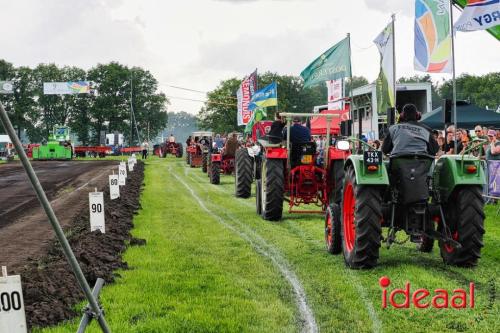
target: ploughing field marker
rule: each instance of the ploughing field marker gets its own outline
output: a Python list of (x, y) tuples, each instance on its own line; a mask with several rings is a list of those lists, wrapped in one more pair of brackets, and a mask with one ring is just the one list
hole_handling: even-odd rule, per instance
[(103, 192), (97, 192), (97, 187), (94, 192), (89, 192), (89, 199), (90, 221), (90, 231), (100, 230), (103, 233), (105, 233), (105, 226), (104, 203), (104, 197)]
[(8, 276), (6, 267), (2, 265), (2, 276), (0, 276), (0, 333), (26, 333), (27, 329), (25, 312), (23, 298), (21, 279), (20, 275), (16, 275)]

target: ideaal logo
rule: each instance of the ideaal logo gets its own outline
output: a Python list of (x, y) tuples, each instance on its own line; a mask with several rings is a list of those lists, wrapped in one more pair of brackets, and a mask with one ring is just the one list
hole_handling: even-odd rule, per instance
[[(474, 308), (475, 304), (475, 286), (473, 281), (469, 285), (469, 290), (461, 289), (455, 289), (451, 292), (444, 289), (435, 289), (432, 294), (428, 289), (420, 288), (412, 291), (410, 282), (406, 282), (404, 289), (397, 288), (391, 291), (387, 290), (391, 283), (390, 279), (385, 276), (379, 279), (379, 283), (382, 288), (382, 308), (384, 309), (388, 307), (388, 303), (395, 308), (409, 308), (411, 302), (415, 308), (426, 308), (431, 307), (439, 309), (451, 307), (455, 309)], [(399, 299), (400, 303), (397, 302), (396, 297)]]

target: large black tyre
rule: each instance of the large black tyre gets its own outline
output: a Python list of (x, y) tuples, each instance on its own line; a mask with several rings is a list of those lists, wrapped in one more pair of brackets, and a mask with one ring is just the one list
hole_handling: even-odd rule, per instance
[(463, 267), (469, 267), (476, 266), (479, 258), (481, 257), (481, 248), (483, 247), (484, 221), (485, 216), (484, 211), (484, 201), (482, 195), (482, 189), (478, 186), (457, 187), (450, 197), (448, 203), (444, 207), (444, 212), (447, 223), (450, 229), (452, 238), (461, 244), (462, 247), (458, 249), (447, 245), (443, 241), (439, 240), (440, 252), (445, 264), (453, 265)]
[(213, 184), (220, 184), (220, 162), (213, 162), (211, 163), (210, 174), (210, 183)]
[(330, 182), (332, 185), (332, 189), (330, 193), (329, 200), (330, 204), (336, 203), (340, 205), (342, 198), (342, 191), (345, 171), (344, 173), (344, 160), (334, 160), (331, 165), (330, 172)]
[(191, 155), (187, 150), (186, 153), (186, 162), (189, 166), (190, 164), (190, 155)]
[(346, 173), (343, 189), (342, 201), (341, 228), (342, 245), (345, 262), (348, 267), (356, 269), (365, 268), (372, 268), (376, 266), (379, 255), (379, 250), (381, 243), (381, 222), (382, 218), (381, 203), (381, 192), (379, 188), (372, 186), (357, 185), (356, 181), (355, 172), (353, 167), (349, 167)]
[(202, 172), (206, 173), (207, 172), (208, 164), (209, 154), (204, 152), (202, 154)]
[(266, 220), (275, 221), (280, 220), (282, 216), (284, 195), (284, 164), (282, 159), (263, 159), (262, 164), (261, 187), (260, 198), (261, 196), (261, 217)]
[(342, 251), (341, 234), (340, 218), (341, 210), (339, 205), (335, 204), (330, 204), (326, 211), (325, 222), (325, 240), (327, 252), (334, 254), (338, 254)]
[(261, 189), (262, 185), (261, 184), (261, 179), (257, 179), (259, 180), (256, 180), (256, 191), (255, 189), (256, 195), (255, 194), (256, 200), (256, 212), (259, 216), (260, 215), (262, 214), (262, 210), (261, 193)]
[(178, 158), (182, 158), (183, 154), (183, 148), (182, 143), (178, 143), (177, 145), (177, 149), (176, 156)]
[(235, 154), (235, 196), (241, 198), (249, 198), (251, 194), (251, 190), (253, 167), (253, 159), (248, 153), (247, 149), (243, 147), (237, 150)]

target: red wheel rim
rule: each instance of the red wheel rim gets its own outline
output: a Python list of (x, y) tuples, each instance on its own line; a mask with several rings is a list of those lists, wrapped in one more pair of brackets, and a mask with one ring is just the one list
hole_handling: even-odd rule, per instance
[(332, 244), (332, 217), (330, 212), (328, 212), (326, 220), (325, 235), (325, 239), (328, 247), (329, 246)]
[[(445, 243), (444, 248), (447, 253), (453, 253), (455, 249), (454, 247), (447, 244), (446, 245)], [(458, 231), (455, 231), (452, 235), (452, 239), (456, 241), (458, 241)]]
[(343, 212), (343, 236), (346, 249), (349, 253), (353, 250), (356, 236), (355, 223), (354, 225), (355, 215), (355, 208), (356, 200), (354, 195), (353, 188), (351, 183), (347, 183), (344, 191)]

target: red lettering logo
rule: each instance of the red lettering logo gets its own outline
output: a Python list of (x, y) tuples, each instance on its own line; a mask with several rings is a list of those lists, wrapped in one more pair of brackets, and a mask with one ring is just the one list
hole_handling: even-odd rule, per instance
[(451, 307), (455, 309), (474, 308), (475, 304), (475, 286), (474, 282), (470, 282), (468, 291), (461, 288), (455, 289), (451, 292), (444, 289), (435, 289), (432, 294), (428, 289), (420, 288), (412, 292), (411, 286), (411, 282), (406, 282), (404, 288), (397, 288), (389, 292), (387, 288), (391, 285), (391, 281), (388, 277), (384, 276), (379, 279), (379, 284), (382, 289), (382, 309), (388, 308), (388, 303), (394, 308), (410, 308), (411, 305), (419, 309), (431, 307), (438, 309)]

